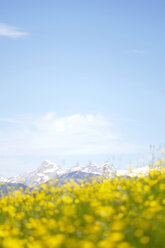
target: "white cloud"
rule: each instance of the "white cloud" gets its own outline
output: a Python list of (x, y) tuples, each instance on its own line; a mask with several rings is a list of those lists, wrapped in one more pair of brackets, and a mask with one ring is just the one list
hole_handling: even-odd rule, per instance
[(26, 32), (21, 31), (18, 27), (10, 26), (6, 24), (0, 23), (0, 36), (4, 36), (12, 38), (23, 38), (28, 36), (29, 34)]
[(28, 120), (20, 122), (20, 119), (17, 126), (17, 120), (13, 123), (13, 127), (9, 127), (4, 129), (0, 129), (0, 155), (13, 156), (21, 156), (25, 155), (32, 156), (38, 156), (42, 155), (46, 157), (57, 155), (63, 156), (70, 155), (88, 155), (111, 154), (117, 154), (135, 152), (141, 148), (125, 141), (122, 136), (115, 131), (115, 126), (100, 114), (94, 115), (84, 115), (78, 114), (59, 118), (53, 113), (48, 113), (44, 116)]
[(134, 49), (126, 52), (128, 53), (137, 55), (141, 55), (142, 56), (147, 55), (151, 53), (152, 52), (148, 50), (138, 49)]

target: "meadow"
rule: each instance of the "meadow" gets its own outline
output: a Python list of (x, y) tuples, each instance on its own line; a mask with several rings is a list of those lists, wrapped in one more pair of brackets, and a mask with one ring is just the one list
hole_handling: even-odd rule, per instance
[(151, 169), (148, 176), (140, 175), (137, 177), (130, 177), (100, 178), (90, 181), (85, 181), (81, 180), (77, 183), (71, 181), (62, 186), (58, 186), (57, 181), (50, 183), (44, 184), (39, 188), (34, 188), (30, 192), (27, 188), (24, 193), (23, 189), (9, 194), (1, 198), (0, 203), (0, 247), (11, 248), (80, 248), (161, 248), (165, 247), (165, 177), (164, 160), (157, 161), (157, 165), (162, 165), (155, 169)]

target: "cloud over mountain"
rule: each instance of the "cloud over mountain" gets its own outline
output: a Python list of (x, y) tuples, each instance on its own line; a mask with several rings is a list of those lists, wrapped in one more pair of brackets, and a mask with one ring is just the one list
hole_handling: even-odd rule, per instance
[(3, 23), (0, 23), (0, 36), (3, 36), (13, 38), (23, 38), (29, 36), (29, 34), (27, 32), (21, 31), (21, 29), (17, 27), (8, 25)]
[(39, 155), (41, 154), (46, 156), (57, 155), (65, 156), (66, 155), (82, 155), (124, 153), (128, 153), (136, 151), (140, 148), (133, 144), (128, 143), (115, 129), (115, 125), (109, 121), (103, 116), (100, 114), (93, 115), (89, 114), (84, 115), (78, 114), (62, 117), (57, 117), (55, 113), (47, 113), (47, 114), (38, 118), (25, 118), (13, 120), (13, 124), (10, 118), (8, 129), (5, 125), (5, 129), (1, 128), (0, 131), (0, 146), (1, 144), (0, 154), (16, 156), (23, 155)]

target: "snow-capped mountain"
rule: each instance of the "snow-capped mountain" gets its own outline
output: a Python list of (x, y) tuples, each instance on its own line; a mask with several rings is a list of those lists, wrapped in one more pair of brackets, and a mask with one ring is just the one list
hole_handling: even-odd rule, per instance
[(124, 170), (117, 170), (116, 173), (117, 176), (126, 176), (133, 177), (141, 175), (139, 174), (148, 175), (149, 173), (149, 168), (148, 166), (145, 166), (141, 167), (132, 169)]
[(32, 186), (41, 184), (46, 182), (50, 180), (58, 179), (60, 181), (59, 182), (65, 179), (74, 178), (85, 177), (83, 178), (91, 177), (91, 175), (96, 176), (102, 175), (105, 177), (126, 176), (137, 176), (141, 173), (145, 175), (149, 174), (149, 169), (147, 166), (134, 169), (130, 170), (115, 170), (114, 166), (110, 163), (99, 164), (91, 163), (86, 164), (88, 165), (83, 165), (77, 164), (74, 166), (70, 168), (63, 168), (55, 163), (54, 163), (50, 161), (46, 160), (41, 163), (41, 164), (36, 170), (25, 173), (18, 176), (12, 177), (7, 178), (7, 177), (0, 176), (0, 182), (13, 183), (21, 183), (25, 185), (30, 185)]
[(59, 177), (61, 175), (65, 173), (67, 173), (67, 169), (62, 168), (58, 165), (50, 161), (46, 160), (41, 163), (41, 164), (36, 170), (29, 172), (23, 174), (17, 177), (17, 182), (23, 183), (26, 185), (34, 185), (43, 183), (51, 179), (55, 179)]
[(0, 182), (7, 182), (8, 178), (4, 176), (0, 176)]
[(18, 176), (12, 177), (6, 179), (6, 182), (15, 183), (22, 183), (26, 185), (32, 185), (32, 186), (40, 184), (46, 182), (51, 179), (51, 180), (58, 179), (62, 176), (67, 178), (70, 173), (77, 172), (81, 172), (87, 175), (104, 175), (108, 174), (115, 175), (115, 170), (112, 164), (107, 163), (100, 165), (98, 165), (94, 163), (89, 163), (85, 166), (84, 166), (77, 164), (74, 166), (70, 168), (63, 168), (58, 165), (57, 164), (47, 160), (46, 160), (41, 163), (41, 164), (36, 170), (25, 173)]
[(81, 171), (87, 173), (91, 173), (101, 175), (105, 175), (106, 173), (109, 174), (111, 172), (115, 173), (115, 170), (113, 165), (109, 163), (105, 163), (100, 165), (93, 163), (89, 162), (86, 166), (76, 165), (70, 169), (70, 172), (79, 171)]

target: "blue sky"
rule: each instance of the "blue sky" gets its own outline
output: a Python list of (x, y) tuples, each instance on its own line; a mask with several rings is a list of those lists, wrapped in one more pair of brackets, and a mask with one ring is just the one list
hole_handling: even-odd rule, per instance
[(23, 1), (19, 0), (11, 1), (0, 1), (0, 113), (0, 174), (15, 174), (36, 168), (43, 159), (50, 159), (58, 163), (62, 163), (66, 166), (73, 164), (77, 161), (84, 163), (91, 160), (99, 163), (116, 158), (116, 161), (138, 159), (147, 156), (149, 144), (161, 145), (165, 143), (164, 127), (165, 123), (164, 109), (165, 103), (165, 74), (164, 67), (165, 51), (164, 47), (165, 41), (164, 28), (165, 18), (164, 14), (165, 6), (164, 1), (140, 0), (136, 1), (126, 0), (113, 1), (85, 0), (81, 1), (63, 0), (59, 1), (53, 0)]

